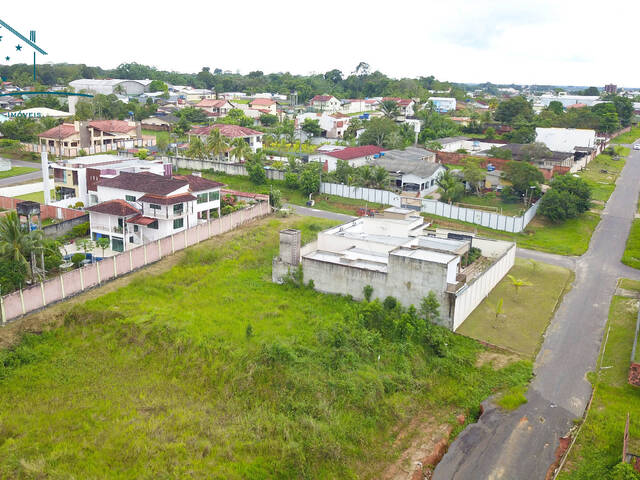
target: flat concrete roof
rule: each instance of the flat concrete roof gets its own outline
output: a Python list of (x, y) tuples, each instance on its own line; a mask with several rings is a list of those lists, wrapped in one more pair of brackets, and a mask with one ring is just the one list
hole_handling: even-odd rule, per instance
[(386, 273), (388, 268), (388, 258), (386, 254), (380, 254), (376, 252), (360, 249), (352, 248), (347, 250), (339, 252), (331, 252), (319, 250), (310, 253), (302, 258), (305, 258), (350, 267), (354, 267), (384, 273)]
[(455, 253), (457, 253), (471, 242), (468, 241), (459, 240), (453, 239), (432, 237), (428, 236), (422, 236), (418, 238), (418, 246), (436, 250), (445, 251)]
[(390, 252), (391, 255), (414, 258), (420, 260), (434, 263), (447, 264), (456, 259), (459, 255), (448, 254), (420, 248), (414, 248), (416, 249), (402, 247)]

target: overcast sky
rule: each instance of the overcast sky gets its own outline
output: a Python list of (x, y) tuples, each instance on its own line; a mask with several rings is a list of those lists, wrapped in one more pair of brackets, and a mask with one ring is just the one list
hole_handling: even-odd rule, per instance
[[(640, 0), (532, 0), (528, 1), (456, 0), (397, 0), (393, 1), (361, 0), (164, 1), (111, 0), (104, 2), (69, 0), (58, 2), (35, 0), (12, 2), (2, 0), (0, 18), (28, 38), (29, 30), (37, 30), (37, 44), (49, 54), (38, 58), (38, 63), (55, 62), (82, 63), (110, 68), (125, 62), (138, 62), (169, 70), (197, 72), (204, 66), (248, 73), (253, 70), (296, 73), (323, 72), (337, 67), (348, 75), (361, 60), (392, 77), (412, 77), (434, 75), (437, 79), (458, 82), (475, 82), (604, 86), (606, 82), (629, 87), (640, 86)], [(16, 52), (17, 41), (6, 29), (0, 28), (0, 62), (5, 63), (32, 63), (32, 50), (28, 47)]]

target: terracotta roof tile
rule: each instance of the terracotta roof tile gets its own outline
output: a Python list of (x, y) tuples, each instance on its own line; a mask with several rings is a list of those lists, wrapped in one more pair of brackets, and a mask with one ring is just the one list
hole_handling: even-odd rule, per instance
[(334, 157), (343, 160), (350, 160), (367, 156), (378, 154), (384, 150), (379, 147), (372, 145), (365, 145), (367, 146), (349, 147), (343, 149), (331, 152), (323, 153), (326, 155)]
[(114, 133), (127, 133), (131, 131), (136, 129), (136, 125), (130, 125), (128, 121), (114, 120), (98, 120), (96, 121), (90, 121), (88, 125), (94, 128), (105, 132)]
[(276, 102), (270, 99), (262, 98), (258, 98), (253, 100), (249, 103), (252, 105), (269, 106), (270, 106), (276, 103)]
[(187, 181), (189, 185), (189, 190), (193, 192), (197, 192), (207, 190), (214, 188), (218, 188), (224, 186), (224, 184), (219, 182), (214, 181), (206, 178), (193, 175), (175, 175), (171, 177), (178, 180)]
[(229, 138), (244, 137), (257, 135), (261, 135), (264, 133), (252, 129), (236, 125), (224, 124), (214, 124), (216, 125), (209, 126), (192, 128), (187, 134), (194, 135), (207, 136), (211, 131), (214, 128), (218, 129), (222, 135)]
[(113, 200), (107, 201), (94, 206), (86, 208), (91, 212), (102, 213), (111, 215), (124, 216), (139, 214), (140, 212), (135, 208), (125, 201), (120, 199)]
[(139, 198), (138, 201), (142, 202), (153, 203), (164, 205), (170, 205), (185, 202), (196, 200), (196, 197), (189, 193), (184, 193), (171, 196), (167, 196), (147, 194)]
[(74, 124), (61, 124), (61, 125), (54, 127), (39, 134), (38, 136), (42, 138), (52, 138), (59, 139), (66, 138), (80, 132), (78, 132), (75, 128)]
[(147, 172), (139, 173), (121, 172), (118, 176), (111, 178), (103, 178), (96, 185), (101, 186), (115, 188), (150, 194), (161, 195), (167, 195), (187, 185), (188, 181), (182, 180), (174, 179)]

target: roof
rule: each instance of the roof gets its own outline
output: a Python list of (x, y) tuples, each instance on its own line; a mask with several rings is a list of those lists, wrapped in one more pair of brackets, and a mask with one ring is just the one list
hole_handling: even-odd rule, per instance
[(156, 195), (150, 194), (146, 194), (139, 198), (138, 201), (143, 202), (150, 203), (154, 203), (164, 205), (170, 205), (185, 202), (196, 200), (196, 197), (189, 193), (182, 193), (177, 195), (169, 196)]
[(203, 191), (224, 186), (224, 184), (198, 176), (192, 175), (173, 175), (173, 179), (181, 180), (188, 182), (190, 191), (195, 192)]
[(366, 146), (352, 147), (348, 147), (341, 150), (337, 150), (329, 152), (323, 152), (323, 154), (337, 158), (343, 160), (350, 160), (367, 156), (378, 154), (384, 150), (378, 146), (370, 145), (364, 145)]
[(118, 176), (111, 178), (103, 178), (96, 184), (99, 186), (114, 188), (157, 195), (167, 195), (183, 187), (188, 185), (188, 181), (170, 178), (151, 173), (139, 173), (121, 172)]
[(314, 102), (326, 102), (330, 100), (332, 98), (336, 98), (331, 95), (316, 95), (309, 101)]
[(581, 108), (586, 107), (587, 105), (583, 103), (577, 103), (573, 104), (566, 106), (566, 109)]
[(127, 133), (131, 131), (136, 129), (136, 125), (131, 125), (129, 122), (120, 120), (98, 120), (96, 121), (90, 121), (88, 125), (93, 128), (106, 132), (113, 133)]
[(222, 100), (218, 99), (203, 99), (194, 106), (199, 107), (206, 107), (219, 108), (223, 106), (228, 103), (228, 101), (223, 99)]
[(74, 124), (61, 124), (61, 125), (54, 127), (39, 134), (38, 136), (42, 138), (54, 138), (58, 139), (66, 138), (75, 134), (79, 133), (76, 129)]
[(596, 131), (589, 129), (552, 128), (542, 128), (538, 127), (536, 130), (536, 142), (544, 143), (547, 147), (553, 151), (564, 152), (574, 152), (576, 147), (595, 147), (596, 135)]
[[(520, 160), (522, 156), (522, 149), (526, 144), (519, 144), (511, 143), (500, 146), (501, 149), (505, 149), (511, 151), (515, 160)], [(545, 158), (545, 160), (554, 161), (558, 161), (560, 162), (566, 160), (568, 156), (572, 156), (572, 152), (565, 152), (551, 151), (551, 155)]]
[(127, 223), (131, 223), (146, 226), (156, 221), (157, 221), (157, 219), (144, 216), (140, 214), (136, 216), (126, 220)]
[(236, 125), (224, 124), (216, 124), (209, 126), (192, 128), (187, 134), (194, 135), (207, 136), (214, 128), (218, 129), (223, 136), (231, 138), (252, 136), (257, 135), (261, 135), (264, 133), (249, 128)]
[(135, 215), (140, 213), (138, 210), (125, 201), (121, 199), (113, 199), (87, 208), (88, 211), (93, 212), (107, 214), (111, 215), (124, 216)]
[(251, 105), (270, 106), (276, 104), (276, 102), (270, 99), (264, 98), (256, 98), (250, 102)]
[(393, 173), (412, 174), (422, 178), (428, 178), (432, 176), (439, 170), (445, 168), (440, 164), (426, 159), (435, 159), (435, 154), (428, 150), (416, 147), (409, 147), (404, 150), (396, 150), (386, 151), (384, 155), (371, 161), (373, 165), (385, 168), (388, 172)]

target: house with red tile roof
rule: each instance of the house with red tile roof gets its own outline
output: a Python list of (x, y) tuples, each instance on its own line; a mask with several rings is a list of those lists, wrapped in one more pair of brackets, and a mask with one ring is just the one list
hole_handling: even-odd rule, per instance
[[(236, 125), (224, 124), (215, 124), (210, 126), (194, 127), (187, 133), (190, 141), (192, 137), (196, 136), (201, 138), (204, 142), (213, 129), (217, 129), (225, 137), (230, 140), (241, 138), (245, 140), (251, 148), (254, 153), (259, 149), (262, 148), (262, 140), (263, 132), (258, 131), (253, 129)], [(227, 153), (227, 161), (229, 159)]]
[(351, 167), (359, 167), (371, 162), (375, 158), (379, 156), (383, 149), (374, 145), (364, 145), (366, 146), (348, 147), (339, 150), (318, 152), (314, 153), (309, 156), (309, 161), (321, 163), (325, 172), (331, 172), (336, 170), (338, 160), (346, 161)]
[(415, 102), (411, 99), (407, 99), (395, 97), (383, 97), (381, 101), (382, 102), (391, 100), (395, 102), (398, 106), (399, 115), (404, 117), (409, 116), (414, 116), (414, 110)]
[(265, 98), (257, 98), (249, 102), (249, 105), (251, 109), (263, 111), (263, 113), (269, 113), (267, 114), (277, 115), (277, 102), (273, 100)]
[(345, 132), (350, 122), (351, 117), (339, 112), (329, 113), (325, 112), (319, 113), (308, 112), (298, 115), (296, 119), (298, 126), (301, 126), (307, 118), (314, 120), (318, 120), (320, 126), (322, 130), (322, 136), (326, 138), (336, 139), (343, 138)]
[(98, 204), (86, 208), (90, 216), (90, 230), (92, 239), (109, 238), (111, 250), (124, 251), (139, 245), (155, 241), (178, 232), (182, 231), (210, 218), (213, 213), (220, 215), (220, 190), (223, 184), (195, 175), (159, 175), (152, 173), (137, 173), (121, 172), (117, 177), (99, 179), (96, 186)]
[(40, 146), (53, 153), (60, 153), (68, 149), (88, 149), (95, 146), (100, 152), (105, 149), (114, 150), (133, 147), (134, 141), (143, 140), (140, 122), (120, 120), (95, 120), (87, 122), (64, 123), (43, 132), (38, 135)]
[(331, 95), (315, 95), (310, 101), (310, 106), (322, 112), (336, 112), (340, 110), (342, 105), (340, 100), (335, 97)]
[(233, 104), (228, 101), (224, 99), (203, 99), (194, 106), (216, 117), (222, 117), (226, 116), (231, 109), (235, 108)]

